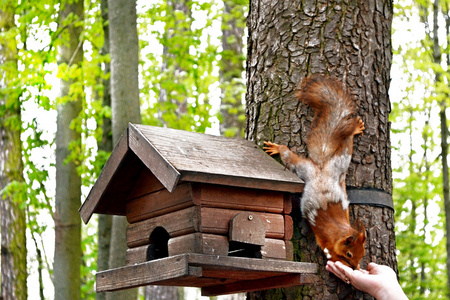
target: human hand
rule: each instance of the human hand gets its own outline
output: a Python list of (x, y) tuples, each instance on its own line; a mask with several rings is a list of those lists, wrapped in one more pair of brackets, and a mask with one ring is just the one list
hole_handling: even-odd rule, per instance
[(379, 300), (392, 299), (408, 299), (402, 289), (398, 282), (396, 274), (390, 267), (373, 263), (369, 263), (367, 270), (354, 270), (338, 261), (338, 262), (327, 261), (326, 270), (330, 271), (345, 282), (352, 285), (357, 289), (370, 294)]

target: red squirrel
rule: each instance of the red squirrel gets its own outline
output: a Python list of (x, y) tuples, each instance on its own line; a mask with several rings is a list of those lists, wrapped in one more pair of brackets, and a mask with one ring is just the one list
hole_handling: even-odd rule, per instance
[(297, 94), (299, 100), (312, 107), (315, 113), (311, 131), (307, 137), (306, 141), (308, 157), (299, 156), (290, 151), (286, 146), (265, 141), (265, 151), (271, 155), (280, 154), (281, 160), (288, 169), (297, 174), (305, 183), (301, 201), (301, 211), (313, 230), (318, 244), (323, 250), (328, 259), (335, 261), (340, 261), (354, 269), (359, 269), (359, 263), (365, 253), (364, 244), (366, 238), (365, 229), (360, 219), (350, 226), (348, 209), (349, 203), (346, 191), (345, 178), (352, 156), (354, 135), (363, 134), (364, 124), (359, 116), (354, 116), (354, 103), (340, 82), (329, 77), (315, 75), (304, 79)]

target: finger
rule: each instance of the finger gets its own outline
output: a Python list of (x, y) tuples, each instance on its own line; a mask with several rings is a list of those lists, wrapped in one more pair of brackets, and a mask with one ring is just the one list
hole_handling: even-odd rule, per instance
[(334, 262), (332, 261), (327, 261), (326, 268), (329, 271), (334, 273), (334, 272), (338, 271), (336, 267)]
[(369, 274), (369, 271), (362, 269), (359, 270), (359, 271), (364, 274)]
[(341, 277), (340, 270), (337, 269), (334, 263), (335, 262), (329, 261), (328, 261), (326, 266), (326, 270), (333, 273), (334, 274), (339, 277), (340, 275)]
[(371, 272), (372, 271), (377, 267), (379, 266), (379, 265), (373, 262), (370, 262), (367, 267), (367, 271)]
[(339, 261), (335, 262), (336, 267), (344, 272), (349, 272), (354, 271), (351, 268)]
[(368, 265), (368, 269), (367, 267), (368, 271), (369, 269), (373, 269), (374, 267), (379, 266), (378, 264), (374, 262), (370, 262)]
[(345, 278), (346, 280), (342, 279), (345, 281), (348, 281), (349, 278), (351, 280), (353, 276), (353, 269), (345, 265), (339, 261), (338, 261), (334, 263), (336, 267)]
[(334, 274), (341, 279), (341, 280), (346, 281), (348, 280), (344, 272), (337, 268), (335, 263), (330, 261), (328, 261), (327, 264), (326, 269), (332, 273)]

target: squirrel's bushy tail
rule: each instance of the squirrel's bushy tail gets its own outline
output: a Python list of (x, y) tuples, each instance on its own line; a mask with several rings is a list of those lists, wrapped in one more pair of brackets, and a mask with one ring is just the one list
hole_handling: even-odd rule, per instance
[(359, 119), (354, 116), (354, 104), (341, 82), (329, 77), (314, 75), (303, 80), (301, 84), (300, 90), (297, 94), (300, 100), (314, 109), (315, 113), (311, 131), (307, 138), (307, 145), (309, 156), (316, 164), (321, 165), (330, 160), (331, 157), (337, 154), (347, 146), (348, 139), (353, 137), (354, 132)]

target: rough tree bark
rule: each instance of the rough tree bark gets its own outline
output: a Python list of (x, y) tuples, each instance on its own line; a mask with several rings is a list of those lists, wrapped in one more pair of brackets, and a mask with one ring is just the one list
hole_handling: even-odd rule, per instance
[(222, 19), (222, 58), (220, 62), (221, 105), (220, 110), (222, 118), (220, 125), (220, 131), (221, 135), (232, 137), (236, 137), (243, 136), (245, 127), (244, 106), (242, 103), (242, 98), (244, 91), (244, 85), (242, 81), (242, 75), (244, 70), (243, 41), (245, 21), (244, 12), (244, 5), (238, 0), (225, 0)]
[[(247, 122), (246, 137), (261, 146), (264, 140), (271, 140), (277, 143), (287, 145), (296, 153), (306, 153), (303, 138), (310, 129), (313, 110), (299, 102), (295, 95), (296, 88), (303, 77), (312, 74), (327, 74), (338, 78), (346, 84), (358, 107), (357, 111), (365, 123), (366, 128), (363, 136), (355, 138), (353, 158), (347, 176), (347, 186), (356, 190), (362, 188), (385, 195), (392, 193), (391, 169), (390, 164), (389, 116), (390, 108), (388, 95), (391, 60), (391, 27), (393, 3), (389, 0), (379, 1), (286, 1), (262, 1), (251, 0), (248, 22), (249, 33), (247, 67)], [(295, 260), (318, 263), (318, 280), (315, 284), (291, 288), (249, 294), (249, 299), (360, 299), (366, 296), (342, 282), (325, 270), (326, 259), (315, 242), (314, 235), (298, 210), (293, 213), (295, 225), (294, 245), (295, 249)], [(366, 254), (361, 264), (364, 268), (370, 260), (396, 268), (393, 210), (389, 208), (364, 205), (350, 205), (350, 218), (360, 217), (367, 230)]]
[[(97, 265), (98, 271), (107, 270), (109, 266), (109, 256), (111, 240), (112, 216), (101, 214), (98, 217), (98, 252)], [(113, 150), (112, 131), (111, 119), (104, 116), (102, 127), (103, 133), (101, 142), (98, 145), (98, 150), (106, 152), (110, 152)], [(103, 55), (109, 54), (109, 37), (108, 4), (107, 0), (101, 0), (101, 19), (103, 23), (104, 37), (104, 44), (101, 53)], [(102, 105), (105, 107), (111, 107), (110, 77), (103, 80), (103, 97)], [(106, 293), (96, 293), (96, 300), (102, 300), (106, 299)], [(110, 63), (105, 63), (104, 74), (110, 74)]]
[[(66, 160), (70, 154), (69, 144), (74, 142), (81, 143), (81, 134), (75, 129), (71, 129), (71, 124), (79, 115), (81, 108), (81, 95), (70, 95), (70, 87), (74, 80), (60, 80), (60, 94), (62, 101), (57, 107), (56, 158), (56, 183), (55, 206), (55, 239), (54, 272), (55, 299), (79, 299), (81, 282), (80, 277), (81, 257), (81, 220), (77, 211), (81, 204), (81, 178), (77, 172), (75, 162)], [(60, 46), (58, 64), (79, 65), (83, 62), (83, 52), (80, 38), (83, 27), (74, 25), (74, 22), (83, 18), (83, 1), (79, 0), (71, 3), (62, 4), (60, 13), (61, 27), (66, 26), (65, 22), (68, 17), (76, 16), (74, 20), (66, 27), (67, 35), (67, 41)]]
[[(17, 51), (16, 42), (9, 42), (0, 46), (0, 125), (0, 171), (0, 192), (14, 182), (19, 183), (24, 183), (23, 172), (21, 134), (21, 104), (19, 100), (20, 94), (19, 89), (12, 88), (13, 82), (17, 77)], [(0, 298), (5, 300), (14, 299), (27, 300), (27, 264), (26, 259), (27, 255), (26, 242), (26, 217), (25, 210), (21, 207), (24, 200), (19, 198), (20, 192), (11, 191), (0, 195), (1, 231), (1, 293)], [(15, 27), (14, 17), (15, 1), (5, 3), (0, 6), (0, 33), (6, 32)]]
[[(128, 122), (141, 123), (138, 78), (138, 67), (139, 57), (137, 29), (136, 0), (108, 0), (109, 27), (110, 31), (111, 79), (111, 98), (113, 142), (115, 145), (128, 126)], [(125, 265), (125, 256), (127, 247), (126, 242), (126, 232), (127, 222), (126, 217), (114, 216), (112, 224), (111, 241), (109, 263), (109, 268), (116, 268)], [(137, 295), (137, 289), (133, 289), (106, 294), (108, 299), (136, 299)]]

